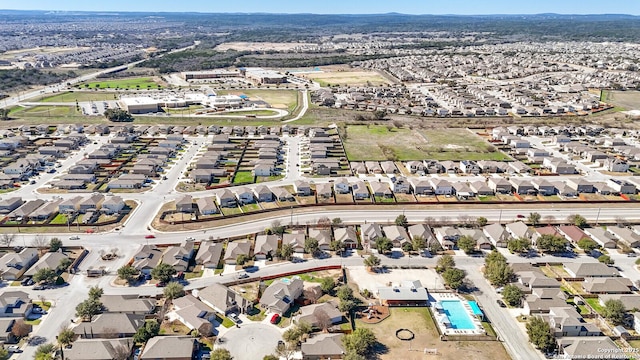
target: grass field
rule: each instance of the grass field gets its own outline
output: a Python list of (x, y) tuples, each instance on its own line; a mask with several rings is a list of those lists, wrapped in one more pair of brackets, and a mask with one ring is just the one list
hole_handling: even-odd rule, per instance
[(233, 182), (234, 184), (247, 183), (253, 183), (254, 181), (254, 177), (251, 171), (239, 171), (235, 174)]
[(346, 152), (350, 161), (369, 160), (385, 160), (390, 159), (403, 161), (428, 159), (441, 160), (500, 160), (509, 159), (506, 155), (499, 151), (489, 152), (490, 145), (476, 135), (471, 133), (465, 129), (444, 129), (424, 130), (419, 132), (404, 128), (392, 128), (390, 132), (386, 126), (376, 125), (369, 126), (359, 125), (347, 126), (347, 138), (344, 142)]
[[(402, 359), (406, 360), (429, 359), (466, 359), (471, 358), (481, 360), (500, 360), (509, 358), (501, 343), (496, 341), (450, 341), (446, 342), (440, 341), (439, 336), (432, 318), (429, 313), (427, 308), (390, 308), (391, 316), (378, 324), (365, 324), (357, 320), (355, 328), (370, 328), (374, 333), (378, 341), (387, 347), (387, 351), (380, 355), (380, 359)], [(399, 340), (395, 335), (396, 329), (405, 328), (410, 330), (416, 335), (411, 343)], [(422, 348), (437, 349), (439, 355), (424, 355)]]
[(317, 82), (322, 86), (340, 85), (363, 86), (372, 86), (387, 85), (389, 83), (384, 77), (377, 73), (372, 71), (337, 71), (333, 72), (322, 72), (306, 74), (302, 76)]
[(239, 90), (237, 91), (217, 91), (217, 95), (228, 95), (226, 94), (244, 95), (248, 96), (252, 100), (261, 100), (266, 102), (274, 108), (281, 109), (285, 109), (289, 111), (293, 111), (297, 105), (298, 101), (298, 91), (292, 90)]
[(162, 88), (162, 86), (149, 77), (141, 77), (139, 78), (135, 78), (121, 79), (100, 81), (85, 83), (78, 85), (81, 87), (92, 89), (137, 89), (158, 88)]
[(72, 102), (79, 101), (77, 102), (96, 101), (113, 100), (117, 98), (117, 94), (113, 92), (96, 92), (79, 91), (75, 92), (66, 92), (60, 93), (37, 100), (39, 102)]
[(619, 91), (603, 90), (601, 96), (601, 101), (609, 103), (615, 106), (614, 110), (618, 111), (631, 110), (640, 110), (640, 92), (636, 91)]
[(76, 110), (75, 106), (45, 106), (41, 105), (22, 109), (16, 111), (12, 113), (12, 116), (19, 117), (25, 116), (40, 117), (63, 116), (78, 116), (80, 113)]

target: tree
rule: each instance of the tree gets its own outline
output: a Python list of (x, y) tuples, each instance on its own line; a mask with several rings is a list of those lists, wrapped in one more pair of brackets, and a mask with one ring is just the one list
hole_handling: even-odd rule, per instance
[(0, 360), (8, 360), (10, 356), (8, 350), (3, 347), (0, 346)]
[(292, 256), (294, 252), (294, 249), (292, 244), (283, 244), (280, 250), (280, 257), (288, 261), (291, 260)]
[(390, 251), (393, 247), (393, 243), (388, 238), (384, 237), (379, 237), (375, 239), (375, 247), (379, 253), (384, 254), (385, 254)]
[[(289, 342), (285, 344), (279, 344), (276, 348), (275, 352), (276, 352), (277, 357), (274, 357), (275, 360), (279, 360), (279, 359), (283, 358), (287, 360), (293, 359), (295, 354), (297, 351), (297, 343), (298, 342), (294, 343)], [(267, 357), (263, 358), (267, 360)]]
[(33, 244), (39, 249), (43, 249), (47, 247), (48, 242), (46, 237), (44, 235), (40, 234), (39, 234), (34, 237), (34, 239)]
[(404, 252), (409, 253), (413, 250), (413, 246), (412, 243), (408, 242), (405, 242), (401, 247)]
[(540, 236), (537, 240), (537, 245), (538, 249), (544, 252), (554, 253), (558, 252), (562, 252), (566, 250), (567, 242), (565, 238), (558, 236), (550, 234), (545, 234)]
[(166, 283), (170, 281), (173, 275), (175, 275), (177, 272), (174, 267), (169, 264), (165, 263), (161, 263), (151, 270), (152, 278), (162, 282)]
[(63, 347), (72, 343), (74, 340), (76, 336), (73, 330), (67, 327), (67, 328), (62, 329), (58, 335), (57, 338), (58, 343)]
[(16, 320), (11, 328), (11, 334), (13, 335), (17, 338), (21, 338), (29, 335), (29, 334), (31, 330), (31, 325), (27, 324), (21, 319), (17, 320), (17, 322)]
[(62, 257), (64, 258), (61, 258), (57, 267), (56, 266), (56, 271), (58, 272), (62, 272), (68, 269), (68, 267), (72, 264), (72, 260), (71, 259), (67, 257)]
[(609, 265), (613, 265), (614, 264), (614, 260), (608, 255), (602, 255), (598, 257), (598, 261), (605, 264)]
[(334, 225), (338, 225), (342, 224), (342, 219), (338, 217), (332, 219), (332, 224)]
[(449, 268), (442, 273), (442, 277), (446, 285), (455, 290), (460, 289), (463, 285), (466, 274), (464, 270), (456, 268)]
[(520, 306), (521, 302), (524, 297), (523, 291), (519, 287), (510, 284), (505, 286), (502, 292), (503, 299), (504, 297), (505, 302), (511, 306)]
[(33, 276), (33, 281), (37, 283), (42, 282), (48, 284), (55, 282), (57, 276), (56, 272), (52, 269), (46, 267), (38, 270), (36, 272)]
[(476, 246), (476, 242), (471, 236), (467, 235), (463, 235), (458, 239), (457, 244), (458, 248), (462, 250), (467, 254), (469, 254), (475, 251)]
[(625, 307), (621, 300), (617, 299), (610, 299), (605, 301), (603, 310), (601, 314), (615, 325), (619, 325), (623, 322), (626, 311)]
[(318, 327), (323, 331), (327, 331), (332, 324), (332, 321), (329, 315), (324, 310), (320, 309), (321, 310), (316, 311), (315, 315)]
[(103, 294), (104, 293), (103, 289), (97, 286), (94, 286), (90, 288), (88, 294), (90, 299), (99, 300)]
[(339, 240), (335, 240), (330, 242), (330, 250), (337, 252), (342, 253), (344, 246), (343, 242)]
[(353, 299), (353, 291), (349, 286), (345, 285), (342, 285), (337, 288), (336, 292), (336, 296), (342, 301), (349, 300)]
[(281, 235), (285, 232), (285, 226), (283, 226), (279, 220), (273, 220), (271, 223), (270, 229), (269, 229), (271, 233)]
[(345, 300), (340, 302), (338, 306), (339, 311), (349, 314), (350, 314), (352, 310), (356, 308), (357, 305), (355, 301), (351, 300)]
[(369, 257), (365, 258), (363, 262), (365, 266), (369, 268), (369, 269), (373, 269), (380, 265), (381, 261), (380, 258), (379, 258), (374, 255), (370, 255)]
[(478, 227), (483, 227), (487, 225), (488, 221), (489, 220), (485, 217), (481, 217), (483, 216), (476, 218), (476, 223)]
[(96, 299), (90, 298), (80, 303), (76, 307), (76, 316), (81, 317), (85, 319), (91, 320), (93, 316), (101, 312), (102, 308), (102, 303)]
[(388, 113), (384, 110), (376, 110), (373, 114), (376, 120), (384, 120), (387, 114)]
[(222, 348), (217, 348), (210, 353), (210, 359), (213, 360), (232, 360), (233, 358), (230, 353), (229, 350)]
[(314, 256), (319, 252), (319, 244), (317, 239), (313, 238), (306, 238), (305, 241), (304, 246), (304, 250), (305, 252)]
[(335, 280), (331, 277), (326, 277), (321, 279), (320, 284), (321, 288), (324, 293), (328, 293), (332, 292), (336, 285)]
[(528, 219), (527, 219), (530, 224), (534, 225), (534, 226), (539, 224), (541, 219), (541, 215), (539, 213), (535, 212), (531, 212), (528, 217)]
[(169, 282), (163, 291), (163, 294), (166, 298), (171, 300), (174, 299), (184, 296), (184, 286), (177, 282)]
[(145, 325), (140, 327), (133, 336), (133, 340), (137, 343), (145, 343), (149, 339), (157, 335), (160, 330), (160, 326), (157, 320), (153, 319), (154, 320), (146, 320)]
[(358, 328), (350, 334), (344, 336), (342, 340), (345, 350), (346, 354), (357, 354), (365, 357), (369, 355), (373, 352), (373, 348), (377, 341), (377, 340), (374, 334), (370, 329), (366, 328)]
[(48, 344), (44, 344), (39, 346), (36, 351), (34, 359), (37, 360), (50, 360), (54, 359), (53, 353), (55, 352), (56, 348), (55, 344), (49, 343)]
[(451, 255), (447, 254), (443, 255), (438, 259), (437, 264), (436, 271), (440, 273), (441, 273), (447, 270), (447, 269), (455, 267), (455, 261)]
[(544, 352), (552, 351), (555, 347), (555, 339), (551, 332), (550, 324), (540, 317), (536, 316), (530, 318), (529, 322), (526, 324), (526, 328), (529, 340), (534, 346)]
[(242, 266), (246, 264), (249, 260), (249, 256), (246, 254), (238, 254), (236, 258), (236, 264)]
[(135, 267), (128, 265), (127, 265), (120, 267), (117, 271), (117, 273), (119, 278), (128, 282), (131, 282), (138, 273), (138, 271)]
[(443, 248), (439, 242), (435, 240), (433, 240), (428, 244), (428, 248), (431, 254), (436, 254), (444, 249)]
[(328, 229), (331, 227), (332, 221), (328, 217), (324, 216), (317, 220), (317, 226), (322, 229)]
[(411, 243), (413, 251), (418, 252), (425, 248), (426, 244), (426, 243), (425, 239), (421, 236), (418, 235), (413, 238)]
[(501, 254), (498, 251), (494, 250), (485, 258), (485, 264), (484, 275), (489, 281), (492, 285), (497, 286), (501, 286), (506, 284), (510, 281), (513, 276), (513, 271), (507, 262), (507, 259)]
[(568, 222), (578, 227), (583, 228), (587, 225), (587, 220), (582, 216), (578, 214), (572, 214), (567, 218), (567, 222)]
[(279, 360), (279, 357), (271, 354), (267, 355), (265, 355), (262, 360)]
[(9, 120), (9, 109), (5, 108), (0, 108), (0, 120)]
[(579, 240), (577, 244), (582, 249), (586, 252), (590, 252), (598, 248), (599, 248), (599, 244), (593, 240), (589, 238), (584, 238), (580, 240)]
[(49, 249), (50, 252), (55, 252), (59, 250), (62, 246), (62, 241), (58, 238), (55, 237), (50, 240)]
[(11, 245), (14, 241), (16, 237), (16, 235), (14, 234), (10, 234), (6, 233), (8, 234), (2, 234), (0, 237), (0, 244), (1, 244), (6, 247), (11, 247)]
[(110, 109), (112, 108), (108, 109), (104, 112), (104, 116), (110, 121), (115, 122), (132, 122), (134, 119), (130, 113), (122, 109)]
[(282, 336), (284, 341), (288, 343), (297, 343), (300, 339), (302, 335), (301, 331), (296, 327), (294, 327), (285, 331)]
[(528, 239), (524, 238), (518, 238), (508, 241), (507, 246), (508, 250), (514, 253), (520, 253), (527, 252), (529, 251), (531, 247), (531, 243)]
[(397, 216), (395, 220), (395, 224), (398, 226), (405, 227), (408, 225), (408, 221), (406, 216), (403, 214), (401, 214)]

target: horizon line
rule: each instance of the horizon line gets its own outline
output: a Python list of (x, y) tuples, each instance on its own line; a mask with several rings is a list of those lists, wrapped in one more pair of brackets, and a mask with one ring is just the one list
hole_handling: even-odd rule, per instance
[(444, 13), (433, 14), (427, 13), (407, 13), (393, 12), (371, 13), (324, 13), (302, 12), (289, 13), (285, 12), (244, 12), (240, 11), (230, 12), (187, 11), (145, 11), (127, 10), (123, 11), (109, 10), (72, 10), (18, 9), (0, 9), (0, 12), (45, 12), (68, 13), (113, 13), (117, 14), (122, 13), (140, 13), (163, 14), (227, 14), (250, 15), (332, 15), (355, 16), (380, 15), (426, 16), (458, 16), (462, 17), (469, 16), (531, 16), (550, 15), (573, 16), (609, 16), (613, 15), (638, 17), (638, 14), (622, 13), (559, 13), (553, 12), (531, 13), (506, 13), (466, 14)]

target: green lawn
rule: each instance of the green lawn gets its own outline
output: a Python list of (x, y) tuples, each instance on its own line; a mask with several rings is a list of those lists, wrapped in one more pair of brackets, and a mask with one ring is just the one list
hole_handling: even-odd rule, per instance
[(198, 278), (202, 277), (204, 271), (202, 270), (201, 270), (197, 272), (189, 272), (185, 273), (185, 279), (189, 279)]
[(113, 92), (82, 92), (78, 91), (76, 92), (68, 92), (58, 93), (58, 94), (40, 99), (38, 102), (76, 102), (97, 101), (114, 100), (117, 98), (117, 94)]
[(588, 298), (584, 300), (586, 301), (585, 302), (589, 304), (597, 313), (601, 314), (604, 309), (603, 306), (600, 305), (599, 300), (598, 298)]
[(155, 82), (152, 78), (148, 77), (141, 77), (139, 78), (134, 78), (122, 79), (99, 81), (80, 84), (80, 88), (101, 89), (134, 89), (161, 88), (162, 86)]
[(51, 220), (50, 224), (67, 224), (67, 215), (65, 214), (59, 214), (52, 220)]
[(234, 208), (221, 208), (221, 210), (222, 214), (226, 216), (233, 215), (242, 214), (242, 212), (240, 208), (236, 207)]
[(234, 184), (247, 183), (253, 183), (254, 181), (254, 177), (251, 171), (239, 171), (235, 174), (233, 182)]
[(233, 321), (226, 317), (224, 317), (222, 323), (220, 324), (226, 328), (230, 328), (234, 326), (235, 325)]
[(399, 161), (428, 159), (441, 160), (505, 160), (510, 158), (478, 136), (465, 129), (438, 129), (417, 131), (406, 128), (396, 128), (390, 125), (353, 125), (347, 127), (347, 138), (343, 141), (348, 158), (352, 161), (371, 160), (401, 160)]
[(375, 202), (378, 203), (395, 203), (395, 199), (392, 197), (384, 197), (376, 196), (375, 198)]
[(242, 206), (242, 211), (246, 213), (247, 212), (260, 211), (261, 209), (259, 205), (255, 203), (251, 204), (247, 204)]
[(41, 106), (28, 107), (15, 112), (12, 116), (18, 117), (27, 116), (40, 117), (63, 116), (78, 116), (80, 113), (76, 110), (75, 106), (51, 106), (39, 105)]
[(35, 326), (40, 324), (42, 320), (41, 318), (37, 318), (39, 319), (31, 320), (25, 320), (24, 323), (30, 325)]

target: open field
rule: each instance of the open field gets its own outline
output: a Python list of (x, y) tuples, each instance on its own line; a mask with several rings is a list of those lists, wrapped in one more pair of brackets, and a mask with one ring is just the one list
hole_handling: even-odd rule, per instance
[(509, 159), (506, 155), (498, 151), (488, 152), (490, 145), (479, 137), (464, 129), (434, 129), (418, 132), (405, 128), (392, 128), (390, 132), (386, 126), (378, 125), (367, 126), (359, 125), (347, 126), (347, 138), (344, 142), (347, 155), (350, 161), (365, 160), (421, 160), (425, 159), (446, 160), (498, 160)]
[(302, 75), (304, 77), (317, 82), (322, 86), (342, 85), (361, 86), (376, 86), (389, 84), (389, 82), (382, 76), (376, 72), (372, 71), (330, 71), (326, 72), (315, 72)]
[(273, 108), (284, 109), (291, 111), (297, 106), (298, 100), (298, 92), (294, 90), (239, 90), (237, 91), (217, 91), (217, 95), (228, 95), (226, 94), (244, 95), (248, 96), (252, 100), (262, 100), (270, 104)]
[(617, 107), (623, 108), (622, 110), (640, 110), (640, 92), (636, 91), (617, 91), (603, 90), (602, 93), (601, 100), (612, 104)]
[(59, 93), (36, 100), (39, 102), (77, 102), (96, 101), (113, 100), (117, 98), (117, 94), (113, 92), (96, 92), (78, 91), (74, 92), (72, 91)]
[[(468, 342), (458, 341), (450, 341), (446, 342), (440, 341), (435, 325), (427, 308), (390, 308), (391, 316), (378, 324), (365, 324), (357, 319), (356, 327), (369, 328), (374, 332), (378, 341), (387, 347), (386, 353), (380, 355), (380, 359), (403, 359), (408, 360), (421, 359), (465, 359), (472, 358), (482, 360), (500, 360), (509, 358), (501, 343), (496, 341), (472, 341)], [(405, 328), (410, 330), (416, 335), (411, 343), (399, 340), (395, 335), (396, 329)], [(425, 355), (423, 351), (425, 348), (432, 349), (437, 349), (438, 355)]]
[(80, 113), (76, 110), (75, 106), (36, 106), (34, 107), (30, 107), (17, 110), (11, 113), (11, 117), (20, 117), (27, 116), (40, 117), (63, 116), (78, 116)]
[(225, 42), (215, 47), (215, 50), (220, 51), (234, 50), (239, 51), (288, 51), (300, 46), (310, 45), (305, 43), (296, 43), (282, 42), (284, 43), (276, 42), (278, 43), (270, 42)]
[(113, 88), (116, 89), (130, 89), (139, 88), (143, 89), (152, 88), (161, 88), (162, 86), (156, 82), (153, 78), (149, 77), (142, 77), (138, 78), (134, 78), (122, 79), (110, 80), (98, 81), (81, 84), (79, 84), (80, 87), (101, 89)]

